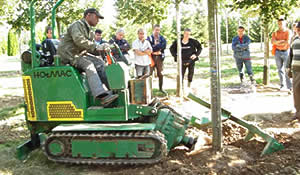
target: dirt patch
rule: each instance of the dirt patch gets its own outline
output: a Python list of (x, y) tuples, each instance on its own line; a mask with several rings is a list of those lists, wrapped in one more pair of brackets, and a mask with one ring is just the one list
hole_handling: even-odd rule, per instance
[[(280, 142), (284, 144), (285, 148), (284, 150), (263, 157), (259, 157), (266, 143), (259, 140), (259, 138), (255, 138), (246, 143), (243, 139), (246, 134), (246, 129), (243, 128), (230, 121), (223, 122), (223, 126), (224, 142), (223, 151), (214, 153), (210, 145), (205, 145), (195, 155), (188, 155), (189, 151), (185, 146), (179, 146), (172, 150), (170, 152), (166, 160), (154, 165), (125, 167), (91, 167), (90, 171), (91, 175), (100, 170), (105, 174), (128, 174), (155, 175), (160, 174), (167, 175), (188, 174), (186, 175), (203, 174), (227, 174), (233, 175), (248, 174), (246, 175), (281, 174), (287, 175), (300, 173), (300, 153), (297, 153), (300, 148), (300, 134), (296, 132), (293, 136), (285, 134), (276, 135), (276, 139)], [(208, 135), (211, 135), (211, 129), (207, 128), (202, 130), (198, 130), (194, 128), (189, 128), (187, 132), (192, 135), (196, 133), (206, 131)]]
[(20, 77), (22, 73), (22, 72), (18, 70), (19, 71), (0, 71), (0, 78), (9, 77), (9, 78), (14, 77)]
[[(239, 125), (229, 120), (226, 120), (226, 121), (222, 123), (222, 128), (223, 140), (223, 144), (225, 145), (229, 145), (232, 143), (242, 139), (246, 136), (247, 130)], [(204, 128), (203, 131), (207, 133), (208, 133), (208, 135), (212, 137), (212, 128), (210, 127), (208, 128)]]
[(19, 104), (24, 103), (24, 97), (20, 96), (7, 95), (3, 95), (5, 96), (0, 97), (0, 109), (11, 107), (17, 106)]
[(6, 144), (11, 142), (15, 142), (21, 139), (26, 139), (30, 137), (30, 134), (28, 129), (27, 129), (24, 117), (24, 115), (19, 115), (21, 116), (17, 116), (9, 118), (8, 120), (0, 121), (0, 132), (1, 130), (0, 144)]

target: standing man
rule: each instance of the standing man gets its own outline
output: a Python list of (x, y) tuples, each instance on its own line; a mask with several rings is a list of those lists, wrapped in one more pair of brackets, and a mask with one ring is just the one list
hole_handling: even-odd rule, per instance
[(280, 89), (284, 89), (285, 85), (288, 90), (291, 90), (292, 86), (290, 79), (285, 72), (284, 69), (286, 67), (287, 63), (288, 56), (289, 42), (289, 32), (285, 27), (285, 22), (283, 19), (279, 19), (278, 22), (278, 30), (272, 34), (272, 44), (276, 46), (275, 59), (279, 77), (280, 79)]
[(98, 29), (95, 30), (95, 35), (94, 39), (96, 44), (100, 45), (104, 43), (106, 43), (106, 41), (102, 39), (102, 30)]
[(162, 87), (163, 85), (163, 62), (165, 57), (164, 50), (166, 49), (166, 45), (167, 43), (165, 39), (161, 34), (160, 36), (160, 26), (156, 24), (153, 28), (153, 34), (146, 39), (150, 42), (150, 43), (152, 47), (153, 51), (151, 55), (153, 60), (155, 64), (153, 68), (152, 66), (150, 69), (150, 75), (152, 75), (155, 68), (156, 68), (157, 73), (159, 80), (159, 89), (162, 93), (166, 94)]
[(249, 46), (250, 42), (250, 38), (246, 35), (244, 33), (245, 30), (244, 27), (240, 26), (239, 27), (237, 31), (238, 35), (232, 39), (232, 49), (234, 52), (234, 56), (239, 74), (241, 83), (243, 82), (244, 78), (243, 64), (244, 64), (247, 70), (247, 73), (249, 77), (252, 84), (256, 83), (255, 82), (253, 75), (251, 62)]
[(128, 59), (129, 61), (129, 55), (128, 51), (130, 50), (130, 46), (128, 42), (124, 39), (125, 33), (126, 32), (122, 29), (118, 29), (115, 36), (114, 35), (110, 41), (109, 39), (109, 43), (112, 44), (114, 43), (117, 44), (120, 49), (121, 52), (123, 56), (124, 57), (120, 56), (119, 50), (115, 48), (113, 49), (112, 50), (114, 56), (117, 60), (118, 61), (122, 61), (128, 65), (129, 64)]
[(109, 50), (109, 46), (105, 43), (98, 46), (94, 41), (94, 33), (91, 29), (91, 26), (96, 26), (99, 20), (105, 18), (94, 8), (90, 8), (85, 10), (83, 18), (73, 23), (69, 26), (65, 35), (63, 39), (58, 47), (58, 54), (62, 58), (62, 63), (66, 64), (70, 64), (78, 69), (83, 70), (86, 74), (88, 83), (94, 98), (100, 100), (102, 105), (107, 105), (111, 103), (118, 98), (118, 95), (113, 95), (111, 91), (106, 90), (102, 83), (103, 81), (108, 89), (108, 85), (106, 75), (104, 71), (105, 67), (104, 61), (91, 54), (96, 55), (100, 51)]
[[(182, 74), (183, 80), (187, 67), (188, 69), (188, 87), (190, 87), (192, 82), (194, 73), (195, 61), (199, 60), (198, 56), (199, 56), (202, 50), (201, 44), (196, 40), (191, 38), (190, 37), (191, 30), (187, 28), (184, 31), (183, 37), (181, 41), (182, 51)], [(175, 63), (177, 60), (177, 40), (175, 40), (172, 44), (170, 48), (170, 51), (173, 57), (174, 57)]]
[(300, 120), (300, 93), (299, 95), (300, 89), (300, 22), (298, 22), (296, 26), (297, 30), (297, 35), (294, 39), (292, 46), (290, 50), (289, 58), (287, 66), (287, 74), (291, 74), (291, 68), (292, 70), (293, 86), (293, 90), (294, 104), (296, 111), (294, 118)]
[(148, 40), (145, 40), (145, 33), (144, 29), (140, 28), (137, 33), (138, 35), (138, 39), (133, 42), (132, 46), (134, 53), (135, 61), (135, 65), (137, 78), (139, 78), (145, 75), (150, 75), (150, 66), (151, 62), (149, 56), (152, 52), (152, 48)]

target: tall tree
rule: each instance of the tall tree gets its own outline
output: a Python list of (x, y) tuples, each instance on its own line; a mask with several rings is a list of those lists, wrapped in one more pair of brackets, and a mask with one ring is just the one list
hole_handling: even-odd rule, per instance
[(183, 94), (183, 84), (182, 86), (183, 78), (181, 73), (182, 71), (182, 61), (181, 56), (182, 58), (181, 51), (181, 24), (180, 17), (181, 19), (180, 10), (180, 5), (181, 1), (180, 0), (176, 0), (175, 2), (176, 10), (176, 22), (177, 40), (177, 83), (176, 96), (182, 98)]
[(209, 52), (211, 75), (211, 110), (213, 133), (213, 149), (216, 151), (220, 151), (222, 147), (222, 138), (221, 115), (221, 101), (220, 80), (220, 64), (219, 55), (220, 57), (219, 51), (218, 36), (218, 30), (217, 25), (218, 21), (217, 16), (217, 6), (218, 8), (217, 0), (207, 0), (208, 8), (208, 20), (209, 42)]
[(231, 6), (235, 9), (242, 9), (251, 11), (255, 11), (257, 13), (261, 16), (263, 23), (265, 42), (264, 53), (264, 67), (263, 82), (265, 85), (269, 83), (269, 32), (268, 27), (272, 21), (273, 19), (277, 19), (282, 15), (283, 15), (287, 16), (293, 7), (295, 7), (297, 4), (300, 5), (300, 2), (297, 0), (262, 0), (258, 1), (248, 0), (233, 0), (233, 5)]

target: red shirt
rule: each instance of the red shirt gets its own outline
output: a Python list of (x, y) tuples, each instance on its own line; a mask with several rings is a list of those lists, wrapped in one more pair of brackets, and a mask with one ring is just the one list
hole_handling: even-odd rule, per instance
[(241, 45), (243, 42), (243, 38), (241, 37), (239, 37), (240, 43)]
[[(240, 37), (239, 36), (240, 44), (243, 44), (243, 39), (244, 38)], [(250, 60), (250, 58), (244, 58), (244, 60)]]

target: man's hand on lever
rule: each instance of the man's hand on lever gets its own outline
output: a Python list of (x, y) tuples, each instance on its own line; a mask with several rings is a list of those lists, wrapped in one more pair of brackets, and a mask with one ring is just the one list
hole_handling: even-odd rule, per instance
[(110, 51), (111, 49), (110, 50), (110, 45), (107, 43), (102, 43), (102, 44), (97, 46), (96, 50), (99, 51)]

